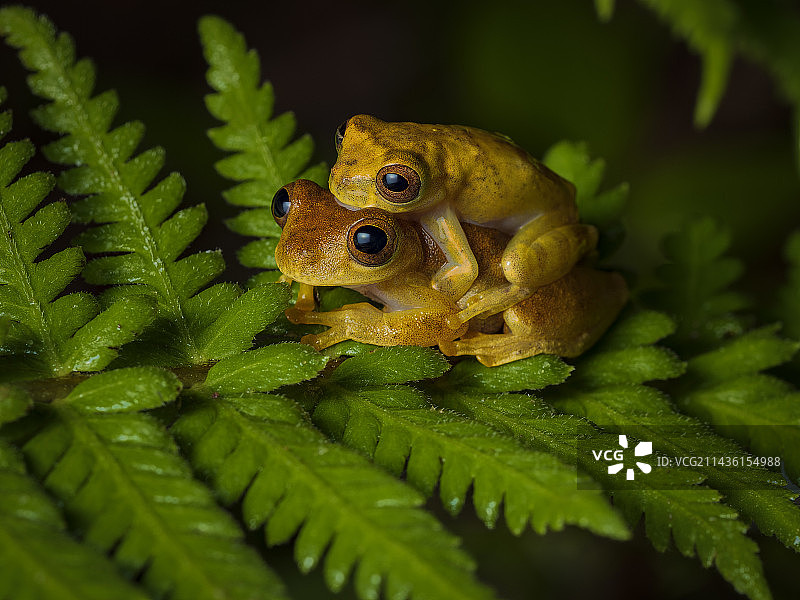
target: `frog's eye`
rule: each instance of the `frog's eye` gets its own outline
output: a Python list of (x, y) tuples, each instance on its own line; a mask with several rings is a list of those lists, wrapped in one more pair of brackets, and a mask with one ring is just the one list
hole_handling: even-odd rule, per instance
[(391, 164), (383, 167), (378, 171), (376, 179), (376, 187), (381, 196), (390, 202), (395, 203), (405, 203), (416, 199), (419, 193), (421, 185), (420, 177), (416, 171), (410, 167), (400, 164)]
[(389, 222), (378, 218), (364, 218), (353, 224), (348, 231), (348, 252), (358, 262), (366, 266), (380, 266), (386, 264), (393, 256), (395, 252), (396, 235), (394, 229)]
[(285, 188), (280, 188), (273, 197), (271, 206), (272, 214), (277, 224), (278, 224), (282, 229), (286, 222), (288, 213), (291, 207), (291, 200), (289, 194)]
[(337, 154), (341, 151), (341, 148), (344, 136), (348, 121), (346, 120), (339, 125), (335, 132), (334, 141)]

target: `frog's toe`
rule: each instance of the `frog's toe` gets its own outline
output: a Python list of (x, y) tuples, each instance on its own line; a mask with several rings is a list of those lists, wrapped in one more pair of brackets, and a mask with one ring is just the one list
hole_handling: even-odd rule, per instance
[(303, 336), (300, 341), (301, 343), (306, 344), (314, 348), (315, 350), (320, 351), (342, 341), (348, 339), (347, 336), (342, 335), (342, 332), (336, 328), (332, 328), (318, 334), (308, 334)]
[(289, 321), (294, 324), (315, 324), (320, 322), (317, 316), (319, 314), (312, 311), (307, 311), (295, 306), (286, 309), (285, 314)]
[(444, 355), (449, 356), (457, 356), (456, 343), (458, 342), (452, 341), (440, 341), (438, 344), (439, 349)]

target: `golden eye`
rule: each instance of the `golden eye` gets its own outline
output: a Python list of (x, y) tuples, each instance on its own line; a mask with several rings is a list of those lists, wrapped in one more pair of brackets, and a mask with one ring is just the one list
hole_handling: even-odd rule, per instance
[(368, 217), (359, 220), (351, 226), (348, 232), (348, 252), (358, 262), (366, 266), (381, 266), (389, 262), (395, 253), (396, 236), (395, 231), (389, 222), (379, 218)]
[(378, 191), (387, 201), (395, 203), (405, 203), (416, 199), (419, 193), (421, 185), (420, 177), (416, 171), (410, 167), (400, 164), (391, 164), (383, 167), (378, 171), (376, 179), (376, 186)]
[(348, 120), (343, 121), (335, 131), (334, 141), (337, 154), (341, 151), (341, 148), (345, 132), (347, 126)]
[(272, 200), (271, 208), (273, 217), (278, 225), (283, 228), (287, 220), (287, 216), (291, 206), (291, 199), (286, 188), (280, 188), (275, 194)]

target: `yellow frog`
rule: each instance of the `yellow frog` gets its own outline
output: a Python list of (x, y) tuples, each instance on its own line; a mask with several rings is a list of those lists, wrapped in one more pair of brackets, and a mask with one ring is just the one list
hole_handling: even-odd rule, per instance
[[(588, 349), (611, 323), (627, 299), (627, 288), (621, 276), (579, 265), (558, 280), (538, 288), (529, 298), (486, 318), (475, 318), (454, 330), (447, 321), (460, 310), (451, 296), (430, 286), (431, 277), (441, 269), (446, 257), (418, 223), (401, 219), (377, 209), (349, 210), (341, 206), (330, 192), (309, 181), (299, 180), (277, 191), (272, 204), (273, 215), (283, 230), (275, 254), (278, 267), (287, 277), (311, 286), (339, 285), (353, 289), (384, 305), (382, 311), (368, 303), (351, 304), (329, 312), (308, 311), (296, 307), (286, 312), (292, 322), (329, 326), (325, 332), (305, 336), (302, 340), (320, 350), (347, 339), (378, 345), (438, 345), (446, 355), (475, 355), (484, 365), (493, 366), (541, 353), (575, 356)], [(464, 296), (468, 299), (495, 288), (505, 278), (501, 261), (510, 236), (500, 231), (465, 223), (462, 228), (478, 264), (479, 275)]]
[[(444, 254), (445, 261), (431, 279), (431, 286), (457, 301), (462, 310), (449, 319), (456, 328), (475, 316), (510, 306), (529, 296), (537, 288), (559, 279), (597, 245), (597, 231), (593, 226), (578, 223), (574, 186), (553, 172), (505, 137), (469, 127), (385, 122), (368, 115), (356, 115), (340, 125), (335, 135), (338, 158), (331, 171), (329, 185), (331, 192), (345, 206), (356, 208), (374, 207), (418, 221)], [(463, 297), (478, 275), (478, 261), (461, 223), (471, 223), (496, 229), (512, 236), (502, 255), (503, 279), (493, 288), (468, 298)]]

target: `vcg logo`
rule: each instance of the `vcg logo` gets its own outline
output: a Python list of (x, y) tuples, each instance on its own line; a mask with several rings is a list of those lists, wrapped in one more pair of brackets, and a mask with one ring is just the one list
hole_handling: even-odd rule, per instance
[[(602, 460), (615, 463), (608, 466), (608, 473), (613, 475), (622, 471), (625, 467), (625, 451), (629, 446), (626, 435), (619, 435), (619, 449), (595, 450), (591, 450), (596, 461)], [(634, 449), (634, 457), (640, 457), (646, 456), (652, 454), (652, 442), (646, 442), (642, 441), (637, 444)], [(635, 464), (641, 472), (646, 474), (651, 472), (652, 466), (646, 462), (635, 461)], [(626, 480), (633, 480), (635, 476), (635, 469), (629, 466), (626, 470)]]

